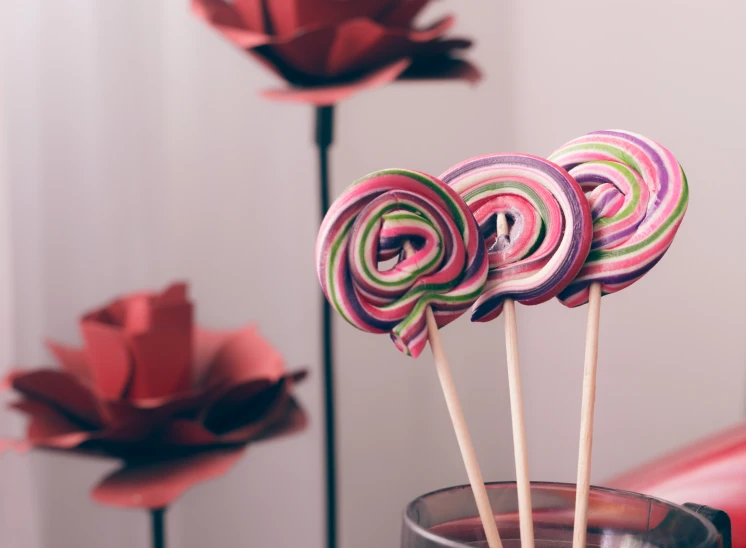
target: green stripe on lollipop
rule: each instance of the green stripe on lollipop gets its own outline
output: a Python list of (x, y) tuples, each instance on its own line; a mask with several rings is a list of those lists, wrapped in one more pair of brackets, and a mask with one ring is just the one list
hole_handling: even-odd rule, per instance
[(593, 163), (606, 165), (618, 171), (628, 182), (631, 189), (631, 199), (628, 200), (626, 207), (617, 212), (617, 214), (609, 218), (600, 218), (594, 221), (594, 226), (602, 226), (613, 223), (630, 215), (635, 210), (635, 204), (639, 201), (641, 190), (638, 178), (635, 176), (633, 171), (627, 166), (616, 162), (606, 161), (598, 161)]
[(370, 174), (360, 179), (352, 184), (354, 185), (371, 178), (383, 175), (400, 175), (417, 181), (425, 185), (439, 195), (447, 205), (460, 232), (464, 234), (466, 224), (463, 216), (463, 212), (454, 201), (453, 197), (446, 192), (442, 187), (429, 178), (416, 172), (398, 169), (387, 169)]
[(614, 258), (630, 254), (641, 250), (650, 245), (650, 242), (660, 238), (683, 214), (687, 207), (689, 191), (687, 178), (682, 167), (681, 169), (683, 184), (681, 197), (673, 213), (661, 224), (659, 228), (643, 240), (634, 245), (608, 250), (594, 250), (589, 253), (586, 264), (606, 258)]
[[(371, 231), (379, 224), (381, 217), (389, 211), (396, 211), (407, 210), (408, 214), (403, 213), (397, 214), (388, 214), (386, 218), (395, 219), (410, 219), (416, 217), (420, 220), (426, 220), (431, 227), (435, 228), (435, 226), (429, 218), (421, 214), (415, 209), (406, 204), (398, 203), (393, 203), (382, 209), (380, 213), (373, 218), (364, 228), (363, 233), (362, 241), (367, 241)], [(363, 245), (357, 251), (361, 266), (368, 279), (375, 280), (375, 284), (385, 287), (393, 287), (403, 285), (419, 276), (422, 270), (426, 270), (438, 261), (442, 259), (442, 251), (423, 268), (419, 268), (408, 276), (400, 280), (390, 281), (381, 280), (377, 279), (368, 267), (367, 261), (365, 259), (365, 250)], [(451, 285), (442, 285), (443, 288), (447, 288)]]
[(641, 175), (642, 173), (639, 163), (630, 155), (622, 150), (609, 145), (597, 143), (591, 144), (581, 144), (564, 147), (561, 152), (561, 154), (552, 155), (548, 160), (555, 162), (557, 157), (580, 150), (584, 151), (601, 151), (606, 153), (633, 167)]

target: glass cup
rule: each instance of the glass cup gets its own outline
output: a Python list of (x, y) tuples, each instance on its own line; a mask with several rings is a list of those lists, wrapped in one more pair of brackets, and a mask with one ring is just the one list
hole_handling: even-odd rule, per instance
[[(717, 548), (730, 548), (730, 523), (726, 514), (708, 507), (692, 505), (680, 506), (635, 493), (592, 487), (589, 500), (587, 546), (634, 548), (638, 547)], [(408, 505), (403, 517), (402, 548), (437, 548), (488, 547), (470, 486), (461, 486), (444, 489), (419, 497)], [(532, 483), (531, 490), (535, 544), (537, 548), (563, 548), (572, 546), (575, 495), (575, 486), (571, 484), (549, 483)], [(517, 494), (515, 482), (487, 484), (487, 489), (504, 548), (520, 548)]]

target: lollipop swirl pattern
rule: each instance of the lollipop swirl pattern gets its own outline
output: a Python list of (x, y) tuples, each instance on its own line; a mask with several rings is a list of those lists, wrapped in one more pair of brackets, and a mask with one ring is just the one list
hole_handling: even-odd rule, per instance
[[(489, 276), (483, 292), (474, 305), (472, 312), (472, 321), (486, 322), (501, 314), (505, 298), (511, 298), (528, 305), (542, 303), (556, 296), (577, 274), (582, 266), (590, 247), (592, 229), (587, 201), (581, 189), (565, 170), (547, 160), (524, 154), (495, 154), (468, 160), (451, 168), (440, 177), (462, 196), (474, 215), (485, 240), (492, 243), (489, 249)], [(510, 227), (508, 235), (496, 237), (497, 215), (506, 214)]]
[[(426, 308), (430, 306), (439, 327), (446, 325), (467, 310), (479, 295), (487, 276), (486, 248), (475, 221), (467, 206), (455, 192), (436, 178), (415, 171), (390, 169), (373, 173), (353, 183), (332, 205), (321, 226), (316, 247), (317, 276), (328, 301), (348, 322), (362, 330), (374, 333), (389, 332), (398, 349), (414, 358), (420, 354), (427, 340)], [(380, 263), (399, 257), (395, 265), (385, 268)]]
[(641, 277), (659, 261), (671, 244), (686, 211), (688, 199), (688, 187), (685, 173), (670, 151), (648, 138), (627, 131), (597, 131), (571, 141), (552, 154), (550, 159), (567, 169), (585, 191), (591, 208), (593, 221), (593, 236), (592, 247), (585, 264), (576, 278), (559, 295), (560, 301), (571, 308), (588, 302), (590, 283), (601, 282), (603, 294), (613, 293), (630, 285)]

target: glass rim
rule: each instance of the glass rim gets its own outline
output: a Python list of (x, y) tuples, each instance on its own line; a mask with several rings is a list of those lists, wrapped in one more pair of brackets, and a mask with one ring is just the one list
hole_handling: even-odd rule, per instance
[[(409, 515), (410, 512), (418, 502), (429, 497), (448, 492), (463, 489), (471, 490), (471, 484), (462, 484), (438, 489), (419, 496), (408, 503), (403, 512), (403, 523), (415, 533), (425, 539), (445, 548), (463, 548), (467, 545), (460, 542), (451, 540), (436, 534), (415, 522)], [(708, 529), (708, 539), (695, 547), (708, 546), (708, 540), (720, 537), (720, 533), (709, 520), (684, 506), (652, 496), (627, 490), (591, 485), (590, 492), (604, 492), (616, 495), (656, 502), (672, 509), (686, 513), (694, 517)], [(576, 491), (577, 484), (562, 482), (532, 481), (530, 483), (532, 489), (536, 487), (556, 487), (571, 488), (573, 492)], [(485, 487), (513, 487), (517, 485), (516, 481), (485, 482)]]

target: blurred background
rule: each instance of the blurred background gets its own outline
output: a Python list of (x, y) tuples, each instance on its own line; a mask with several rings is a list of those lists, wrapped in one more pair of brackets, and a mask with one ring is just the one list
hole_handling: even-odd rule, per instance
[[(0, 373), (13, 365), (36, 366), (49, 362), (41, 341), (47, 336), (75, 344), (77, 314), (124, 291), (162, 287), (174, 278), (190, 281), (200, 323), (230, 328), (254, 319), (291, 366), (308, 365), (313, 375), (297, 390), (312, 423), (302, 435), (253, 447), (228, 475), (190, 491), (169, 513), (169, 544), (185, 548), (259, 546), (320, 548), (324, 544), (323, 470), (318, 288), (312, 254), (319, 222), (311, 108), (261, 100), (256, 90), (276, 86), (278, 80), (190, 14), (186, 1), (62, 2), (31, 0), (0, 5)], [(594, 483), (742, 419), (746, 400), (746, 301), (742, 215), (746, 192), (739, 158), (746, 148), (746, 72), (741, 67), (746, 48), (742, 27), (746, 4), (735, 2), (612, 0), (456, 2), (439, 1), (424, 14), (425, 21), (448, 11), (459, 16), (455, 32), (477, 42), (469, 56), (485, 74), (476, 88), (458, 83), (397, 83), (353, 98), (339, 106), (332, 160), (333, 197), (358, 176), (383, 167), (406, 167), (437, 174), (466, 157), (497, 151), (519, 151), (545, 155), (573, 137), (595, 129), (624, 128), (650, 136), (672, 150), (686, 170), (691, 187), (690, 207), (676, 240), (663, 261), (636, 286), (603, 300), (593, 468)], [(341, 547), (397, 546), (402, 507), (420, 493), (467, 481), (428, 353), (415, 362), (399, 353), (386, 339), (357, 331), (336, 317)], [(95, 505), (87, 491), (113, 463), (37, 453), (28, 456), (4, 455), (0, 461), (0, 527), (9, 547), (126, 547), (143, 545), (148, 525), (145, 513)], [(574, 481), (586, 312), (552, 303), (518, 309), (531, 475), (534, 480)], [(472, 326), (465, 316), (442, 332), (486, 480), (514, 478), (502, 321)], [(8, 413), (0, 414), (0, 423), (16, 429)]]

